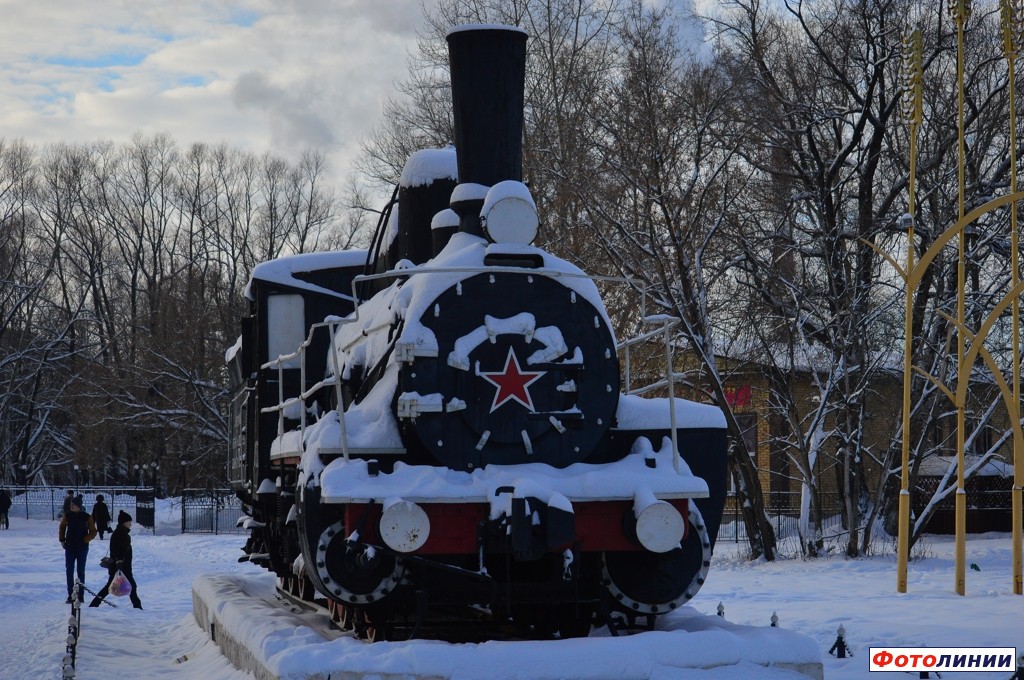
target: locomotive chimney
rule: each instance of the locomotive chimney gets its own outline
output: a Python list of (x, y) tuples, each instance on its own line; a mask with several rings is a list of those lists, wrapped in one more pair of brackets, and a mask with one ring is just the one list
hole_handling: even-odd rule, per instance
[(522, 180), (522, 133), (525, 77), (526, 32), (516, 27), (496, 25), (466, 25), (453, 28), (448, 34), (454, 119), (454, 129), (459, 185), (452, 194), (451, 207), (460, 217), (460, 231), (484, 237), (479, 215), (488, 188), (504, 180)]

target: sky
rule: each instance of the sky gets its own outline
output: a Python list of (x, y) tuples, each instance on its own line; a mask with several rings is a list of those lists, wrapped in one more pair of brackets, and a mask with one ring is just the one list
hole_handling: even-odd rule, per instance
[[(147, 135), (166, 132), (183, 148), (195, 142), (227, 143), (260, 155), (267, 151), (294, 161), (307, 149), (319, 150), (327, 157), (335, 183), (339, 186), (359, 152), (360, 142), (379, 118), (385, 98), (396, 95), (394, 84), (406, 76), (409, 53), (415, 48), (416, 32), (423, 24), (424, 6), (431, 7), (436, 0), (164, 0), (156, 3), (133, 0), (32, 0), (0, 0), (0, 140), (23, 139), (34, 146), (55, 142), (128, 141), (136, 131)], [(657, 5), (678, 0), (649, 0)]]
[(182, 147), (198, 142), (229, 144), (294, 159), (309, 147), (324, 152), (337, 175), (357, 155), (360, 139), (379, 116), (384, 98), (394, 94), (394, 82), (402, 77), (423, 16), (421, 0), (169, 0), (154, 3), (134, 0), (32, 0), (0, 0), (0, 139), (23, 139), (32, 144), (56, 142), (128, 141), (133, 133), (169, 133)]
[[(124, 598), (107, 598), (115, 606), (83, 609), (76, 675), (79, 680), (142, 679), (247, 680), (254, 676), (233, 667), (194, 619), (192, 589), (199, 588), (207, 613), (215, 612), (221, 632), (228, 631), (272, 667), (307, 672), (344, 668), (408, 672), (418, 668), (450, 673), (452, 678), (596, 678), (619, 677), (688, 680), (802, 680), (800, 675), (760, 667), (727, 665), (707, 670), (677, 667), (710, 663), (742, 664), (763, 654), (820, 657), (827, 680), (866, 679), (870, 647), (1014, 646), (1024, 654), (1024, 635), (1020, 623), (1023, 597), (1010, 594), (1010, 534), (969, 535), (967, 544), (969, 569), (966, 597), (954, 595), (953, 540), (948, 536), (927, 536), (915, 548), (907, 594), (896, 594), (895, 558), (890, 551), (856, 560), (831, 557), (750, 562), (742, 557), (743, 545), (720, 539), (706, 583), (689, 605), (660, 620), (659, 631), (611, 640), (605, 628), (592, 631), (590, 639), (541, 642), (495, 642), (455, 645), (432, 641), (366, 645), (342, 634), (329, 641), (317, 641), (307, 618), (275, 603), (272, 575), (249, 563), (237, 563), (244, 534), (180, 534), (180, 500), (163, 498), (156, 503), (157, 532), (136, 525), (132, 527), (133, 566), (144, 610), (134, 610)], [(28, 519), (16, 494), (9, 530), (0, 533), (0, 676), (6, 680), (30, 680), (57, 677), (64, 650), (68, 616), (62, 551), (57, 543), (58, 523), (49, 517)], [(105, 583), (106, 571), (97, 565), (109, 542), (96, 540), (90, 548), (85, 585), (94, 592)], [(841, 660), (828, 654), (841, 623), (853, 656)], [(944, 676), (962, 680), (1006, 680), (1010, 673), (976, 672)], [(768, 627), (773, 611), (781, 628)], [(725, 618), (714, 616), (720, 601)], [(877, 677), (908, 678), (901, 673)]]

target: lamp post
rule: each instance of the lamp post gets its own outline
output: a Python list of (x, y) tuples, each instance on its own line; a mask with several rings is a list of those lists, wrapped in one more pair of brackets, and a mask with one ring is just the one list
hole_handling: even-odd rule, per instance
[(75, 487), (76, 493), (78, 493), (80, 484), (80, 467), (77, 463), (73, 467), (75, 474)]
[(139, 464), (135, 464), (134, 467), (135, 472), (136, 470), (137, 478), (137, 487), (141, 486), (141, 473)]
[(29, 519), (28, 487), (28, 483), (27, 470), (28, 468), (26, 464), (22, 464), (20, 467), (22, 472), (22, 476), (24, 489), (24, 499), (25, 503), (26, 519)]

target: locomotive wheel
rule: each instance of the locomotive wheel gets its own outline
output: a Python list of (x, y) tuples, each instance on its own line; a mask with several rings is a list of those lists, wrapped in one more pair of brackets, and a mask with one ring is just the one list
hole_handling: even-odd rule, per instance
[(316, 593), (311, 581), (304, 575), (287, 574), (286, 576), (277, 576), (277, 585), (278, 589), (289, 594), (293, 597), (300, 600), (311, 602), (315, 599)]
[(339, 603), (337, 606), (338, 617), (337, 622), (340, 629), (344, 631), (349, 631), (353, 630), (353, 623), (352, 610), (351, 606), (347, 606)]
[(328, 600), (328, 609), (330, 613), (332, 621), (338, 629), (344, 632), (350, 632), (354, 631), (353, 606), (332, 600)]
[(340, 521), (327, 529), (321, 534), (318, 546), (319, 555), (316, 565), (318, 575), (327, 588), (329, 596), (345, 603), (364, 605), (374, 603), (390, 595), (400, 583), (404, 572), (404, 563), (399, 558), (368, 545), (347, 541), (343, 537)]
[(637, 552), (609, 552), (604, 554), (602, 576), (603, 583), (615, 608), (633, 615), (666, 613), (677, 608), (692, 598), (703, 584), (710, 566), (711, 544), (702, 518), (695, 504), (691, 503), (689, 516), (690, 530), (680, 547), (665, 553)]
[[(364, 607), (357, 607), (352, 618), (355, 632), (357, 637), (369, 643), (388, 640), (388, 622), (386, 613), (378, 609), (371, 614)], [(352, 607), (346, 607), (347, 610), (352, 610)]]

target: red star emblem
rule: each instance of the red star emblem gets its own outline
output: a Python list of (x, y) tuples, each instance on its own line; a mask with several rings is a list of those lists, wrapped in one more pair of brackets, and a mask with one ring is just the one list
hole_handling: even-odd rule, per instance
[(510, 346), (504, 367), (501, 371), (489, 372), (480, 372), (479, 375), (498, 388), (495, 395), (490, 411), (491, 413), (510, 400), (514, 400), (524, 406), (532, 412), (534, 408), (528, 386), (542, 377), (546, 372), (522, 372), (516, 356)]

